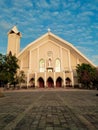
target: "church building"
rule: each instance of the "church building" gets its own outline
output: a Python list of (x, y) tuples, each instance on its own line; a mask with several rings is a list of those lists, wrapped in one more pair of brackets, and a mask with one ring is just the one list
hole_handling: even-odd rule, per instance
[(34, 41), (30, 43), (21, 51), (20, 50), (20, 39), (22, 36), (20, 32), (18, 30), (16, 26), (14, 26), (8, 33), (8, 44), (7, 53), (9, 53), (11, 51), (14, 56), (15, 54), (19, 61), (20, 70), (23, 70), (25, 74), (26, 78), (26, 83), (27, 87), (32, 86), (40, 88), (51, 88), (61, 87), (66, 88), (67, 86), (72, 87), (79, 84), (77, 78), (76, 68), (77, 64), (87, 63), (93, 66), (96, 66), (78, 50), (70, 43), (57, 36), (48, 30), (48, 32)]

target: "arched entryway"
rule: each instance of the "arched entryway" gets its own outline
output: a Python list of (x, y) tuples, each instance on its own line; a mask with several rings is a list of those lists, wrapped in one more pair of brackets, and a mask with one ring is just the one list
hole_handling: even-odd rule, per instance
[(42, 77), (41, 76), (38, 80), (38, 84), (39, 88), (44, 88), (44, 81)]
[(30, 87), (35, 87), (35, 78), (31, 78), (29, 82), (30, 83)]
[(54, 82), (52, 78), (50, 76), (47, 80), (47, 87), (52, 88), (54, 87)]
[(72, 87), (71, 82), (71, 80), (68, 76), (66, 79), (66, 87)]
[(62, 78), (60, 77), (58, 77), (56, 81), (56, 87), (62, 87)]

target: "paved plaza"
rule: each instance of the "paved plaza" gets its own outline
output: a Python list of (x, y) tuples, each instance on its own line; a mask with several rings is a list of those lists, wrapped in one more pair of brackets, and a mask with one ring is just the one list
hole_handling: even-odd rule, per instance
[(24, 90), (22, 91), (18, 90), (8, 91), (4, 91), (4, 93), (5, 97), (1, 98), (0, 99), (0, 130), (98, 130), (98, 96), (95, 96), (98, 92), (97, 90), (87, 90), (67, 89), (38, 89), (34, 90)]

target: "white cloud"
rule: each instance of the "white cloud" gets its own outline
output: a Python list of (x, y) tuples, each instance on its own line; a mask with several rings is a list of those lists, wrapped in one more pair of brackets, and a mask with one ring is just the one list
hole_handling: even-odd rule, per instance
[(79, 50), (88, 57), (92, 58), (91, 57), (91, 55), (93, 51), (93, 49), (87, 46), (82, 47), (84, 46), (76, 46), (78, 49)]
[(9, 23), (3, 20), (0, 22), (0, 28), (7, 29), (5, 30), (9, 29), (10, 26)]
[(95, 63), (98, 67), (98, 55), (93, 55), (95, 56), (91, 56), (93, 57), (91, 58), (93, 63)]
[(36, 2), (36, 6), (40, 8), (49, 8), (50, 4), (47, 3), (46, 0), (42, 0), (44, 1), (40, 0)]
[(79, 13), (79, 15), (80, 17), (91, 16), (95, 14), (91, 11), (85, 11), (81, 13)]
[(16, 7), (17, 10), (25, 7), (29, 7), (29, 8), (33, 6), (31, 1), (29, 0), (22, 0), (24, 1), (20, 0), (13, 0), (15, 1), (11, 3), (13, 3), (13, 7)]
[(94, 51), (93, 48), (80, 46), (77, 46), (77, 49), (83, 54), (87, 57), (89, 58), (87, 59), (90, 59), (94, 64), (98, 65), (98, 55), (94, 55)]

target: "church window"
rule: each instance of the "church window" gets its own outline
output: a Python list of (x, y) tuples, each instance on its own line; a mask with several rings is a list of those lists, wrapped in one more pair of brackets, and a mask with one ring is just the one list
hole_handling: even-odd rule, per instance
[(57, 58), (55, 62), (55, 70), (56, 72), (60, 72), (60, 69), (61, 63), (59, 58)]
[(41, 59), (39, 63), (40, 71), (40, 72), (44, 72), (45, 70), (45, 63), (44, 59)]

